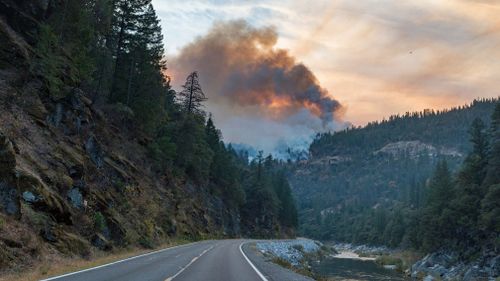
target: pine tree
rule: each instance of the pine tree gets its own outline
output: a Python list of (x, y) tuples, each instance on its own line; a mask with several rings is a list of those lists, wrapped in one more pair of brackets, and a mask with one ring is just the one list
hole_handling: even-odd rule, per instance
[(192, 114), (205, 115), (202, 109), (202, 103), (207, 99), (200, 86), (199, 81), (198, 73), (196, 71), (189, 74), (184, 85), (182, 86), (183, 90), (179, 93), (184, 110), (188, 114)]
[(498, 102), (493, 113), (491, 118), (490, 139), (491, 144), (488, 157), (488, 161), (486, 177), (482, 185), (488, 190), (481, 202), (481, 224), (488, 236), (490, 236), (494, 242), (496, 238), (497, 247), (499, 247), (498, 242), (498, 238), (500, 234), (500, 102)]
[(110, 94), (108, 98), (109, 102), (126, 101), (126, 94), (128, 87), (128, 81), (131, 79), (130, 74), (134, 66), (135, 62), (130, 55), (137, 43), (137, 31), (139, 24), (140, 16), (146, 4), (149, 0), (134, 0), (130, 1), (124, 0), (115, 0), (113, 3), (113, 16), (111, 33), (107, 41), (107, 46), (111, 51), (114, 57), (112, 81)]
[(470, 141), (473, 146), (472, 152), (468, 155), (464, 163), (464, 168), (459, 174), (459, 181), (463, 184), (468, 184), (481, 185), (484, 178), (486, 174), (486, 167), (488, 160), (488, 156), (487, 154), (489, 146), (486, 131), (486, 127), (483, 121), (477, 118), (472, 122), (471, 127), (469, 131), (470, 137)]
[(466, 157), (461, 170), (458, 174), (457, 189), (458, 187), (456, 200), (454, 200), (454, 213), (457, 219), (456, 237), (460, 242), (462, 248), (468, 248), (473, 249), (479, 247), (477, 241), (482, 239), (481, 235), (483, 234), (478, 227), (478, 222), (480, 214), (482, 197), (484, 198), (486, 191), (482, 184), (486, 174), (487, 168), (487, 160), (488, 142), (484, 123), (479, 119), (475, 119), (472, 123), (470, 131), (471, 138), (471, 142), (473, 146), (472, 152)]
[(216, 151), (220, 149), (221, 133), (215, 126), (212, 119), (212, 115), (210, 114), (205, 127), (207, 142), (213, 151)]
[(452, 178), (446, 162), (444, 159), (437, 164), (436, 169), (430, 181), (427, 199), (425, 208), (423, 211), (421, 228), (423, 233), (423, 247), (427, 250), (435, 250), (444, 245), (448, 242), (447, 239), (451, 238), (454, 230), (454, 225), (451, 223), (452, 217), (450, 209), (454, 194)]
[(427, 200), (427, 206), (435, 209), (436, 210), (441, 210), (449, 206), (450, 201), (453, 197), (453, 184), (451, 176), (446, 160), (442, 160), (437, 164), (436, 169), (431, 179), (429, 186), (429, 194)]
[(488, 236), (492, 237), (494, 241), (495, 241), (500, 233), (500, 184), (496, 184), (489, 187), (488, 192), (484, 198), (481, 203), (481, 224), (484, 228)]
[(163, 121), (167, 108), (164, 107), (165, 101), (171, 93), (169, 81), (164, 74), (166, 67), (163, 57), (164, 48), (163, 45), (163, 37), (158, 18), (150, 2), (143, 8), (143, 12), (139, 16), (139, 22), (137, 27), (136, 42), (131, 52), (131, 67), (128, 72), (127, 85), (125, 104), (132, 108), (139, 122), (146, 131), (151, 132)]
[(486, 177), (483, 184), (487, 186), (500, 183), (500, 102), (497, 102), (496, 106), (491, 118), (490, 139), (491, 144), (488, 153), (488, 165), (486, 173)]

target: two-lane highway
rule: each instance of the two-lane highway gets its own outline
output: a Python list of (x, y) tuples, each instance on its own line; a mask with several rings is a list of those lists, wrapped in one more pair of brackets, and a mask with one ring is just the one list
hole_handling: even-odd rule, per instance
[(45, 281), (53, 280), (60, 281), (140, 281), (194, 281), (198, 280), (231, 281), (267, 281), (266, 277), (252, 264), (241, 248), (245, 240), (217, 240), (213, 241), (204, 241), (170, 248), (97, 267), (77, 272), (45, 279)]

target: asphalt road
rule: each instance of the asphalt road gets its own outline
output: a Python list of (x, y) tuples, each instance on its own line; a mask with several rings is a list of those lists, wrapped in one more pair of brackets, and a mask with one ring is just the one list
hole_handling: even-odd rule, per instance
[(77, 272), (51, 278), (44, 280), (71, 281), (116, 281), (195, 281), (199, 280), (214, 281), (264, 281), (268, 280), (253, 264), (243, 252), (241, 246), (247, 240), (213, 240), (199, 242), (166, 249), (101, 266)]

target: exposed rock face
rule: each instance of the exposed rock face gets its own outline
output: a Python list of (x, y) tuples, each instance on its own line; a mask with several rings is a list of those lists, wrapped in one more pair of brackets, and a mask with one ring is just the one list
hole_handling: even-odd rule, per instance
[(102, 155), (103, 153), (101, 149), (99, 144), (94, 136), (90, 136), (86, 142), (85, 145), (85, 149), (87, 153), (91, 159), (94, 164), (99, 168), (103, 166), (103, 157)]
[(94, 107), (86, 92), (81, 89), (68, 87), (61, 96), (54, 97), (47, 93), (41, 81), (29, 74), (28, 67), (32, 53), (34, 36), (41, 21), (61, 2), (57, 0), (43, 0), (27, 1), (0, 0), (0, 94), (0, 272), (13, 269), (21, 270), (58, 255), (76, 255), (84, 257), (97, 250), (107, 250), (128, 245), (140, 245), (151, 247), (171, 237), (179, 235), (197, 238), (209, 233), (213, 235), (238, 236), (240, 232), (239, 218), (234, 211), (210, 193), (207, 187), (177, 181), (155, 171), (149, 158), (146, 137), (138, 137), (136, 128), (129, 122), (115, 122), (113, 118), (108, 118), (107, 107)]
[(450, 156), (460, 157), (463, 155), (461, 153), (455, 150), (446, 148), (437, 148), (432, 145), (428, 144), (418, 141), (401, 141), (397, 142), (393, 142), (386, 145), (380, 149), (374, 152), (375, 155), (383, 154), (390, 155), (393, 157), (397, 157), (401, 155), (406, 155), (413, 159), (425, 154), (426, 155), (431, 157), (435, 157), (440, 154)]
[(73, 206), (76, 208), (82, 208), (84, 205), (83, 197), (79, 189), (77, 188), (73, 188), (67, 193), (68, 198)]
[(494, 280), (500, 276), (498, 270), (500, 266), (500, 256), (492, 257), (482, 256), (476, 261), (468, 264), (459, 261), (457, 257), (451, 253), (441, 253), (433, 253), (426, 256), (414, 264), (411, 269), (411, 277), (414, 279), (435, 280), (450, 280), (478, 281), (483, 280), (485, 281)]

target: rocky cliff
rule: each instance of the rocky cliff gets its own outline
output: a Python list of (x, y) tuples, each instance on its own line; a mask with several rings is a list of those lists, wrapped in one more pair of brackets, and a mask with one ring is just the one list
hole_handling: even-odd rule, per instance
[(33, 51), (34, 36), (41, 21), (50, 14), (57, 1), (16, 1), (0, 0), (0, 160), (0, 272), (23, 269), (35, 265), (41, 261), (59, 256), (75, 256), (90, 257), (96, 251), (104, 251), (129, 245), (139, 245), (150, 247), (172, 237), (200, 238), (207, 236), (239, 236), (239, 220), (238, 213), (229, 208), (218, 198), (210, 194), (206, 188), (159, 173), (152, 167), (147, 148), (149, 138), (139, 134), (115, 106), (94, 106), (87, 93), (76, 87), (66, 87), (64, 97), (50, 96), (46, 91), (42, 80), (30, 73), (29, 68), (30, 62), (35, 55)]

